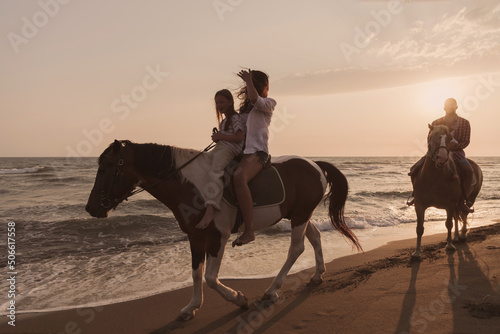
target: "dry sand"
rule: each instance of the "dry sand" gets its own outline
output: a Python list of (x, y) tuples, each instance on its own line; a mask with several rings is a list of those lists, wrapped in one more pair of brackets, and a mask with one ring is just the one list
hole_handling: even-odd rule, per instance
[(223, 280), (226, 285), (245, 293), (251, 304), (249, 310), (241, 310), (205, 286), (205, 303), (190, 322), (182, 323), (176, 321), (179, 310), (190, 301), (191, 287), (141, 299), (94, 308), (77, 309), (54, 312), (17, 315), (15, 327), (8, 326), (5, 316), (0, 322), (0, 333), (121, 333), (307, 333), (498, 333), (500, 326), (500, 296), (499, 292), (500, 258), (500, 220), (497, 224), (471, 229), (467, 243), (456, 245), (457, 251), (450, 255), (445, 252), (445, 234), (423, 236), (423, 262), (410, 264), (409, 259), (415, 245), (415, 239), (396, 241), (374, 250), (337, 259), (328, 264), (324, 283), (317, 287), (306, 287), (311, 270), (288, 276), (281, 291), (280, 299), (276, 304), (266, 305), (256, 303), (270, 283), (271, 279), (245, 280)]

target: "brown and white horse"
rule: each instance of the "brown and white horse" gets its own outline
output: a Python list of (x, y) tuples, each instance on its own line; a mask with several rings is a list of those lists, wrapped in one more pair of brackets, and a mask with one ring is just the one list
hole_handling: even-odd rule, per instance
[[(456, 167), (448, 147), (452, 138), (449, 130), (446, 126), (442, 125), (433, 126), (429, 125), (430, 131), (429, 144), (429, 148), (422, 167), (413, 181), (415, 211), (417, 216), (417, 236), (416, 251), (412, 256), (412, 260), (420, 260), (421, 246), (421, 240), (424, 230), (424, 218), (425, 212), (428, 207), (435, 207), (441, 209), (445, 209), (447, 213), (447, 217), (445, 225), (448, 231), (446, 251), (454, 252), (455, 248), (452, 243), (451, 231), (453, 227), (453, 218), (455, 222), (455, 232), (454, 241), (465, 241), (467, 230), (467, 217), (468, 213), (460, 211), (458, 206), (462, 191), (459, 179), (453, 176), (456, 175)], [(468, 190), (468, 201), (473, 204), (481, 188), (483, 180), (482, 171), (476, 163), (468, 159), (473, 169), (475, 181)], [(458, 220), (462, 221), (463, 226), (459, 235)]]
[[(243, 308), (248, 307), (247, 300), (244, 295), (222, 284), (218, 278), (218, 274), (225, 248), (235, 222), (237, 210), (222, 201), (220, 210), (216, 214), (213, 222), (204, 231), (194, 227), (204, 215), (204, 201), (201, 195), (209, 181), (208, 172), (212, 157), (210, 152), (202, 154), (179, 171), (180, 167), (199, 153), (198, 151), (154, 144), (138, 144), (127, 141), (115, 141), (99, 156), (97, 176), (87, 204), (86, 209), (92, 216), (103, 218), (122, 201), (127, 198), (136, 187), (141, 187), (163, 203), (173, 212), (180, 227), (188, 236), (192, 257), (193, 294), (190, 303), (181, 310), (179, 320), (190, 320), (201, 306), (203, 301), (202, 282), (206, 260), (205, 280), (208, 286), (216, 290), (227, 300)], [(265, 293), (264, 298), (274, 302), (278, 297), (277, 290), (281, 288), (285, 277), (298, 257), (304, 250), (304, 236), (308, 239), (314, 248), (316, 263), (316, 270), (310, 280), (310, 284), (320, 284), (325, 270), (319, 230), (310, 221), (311, 215), (323, 198), (328, 186), (329, 213), (333, 226), (361, 251), (361, 247), (356, 237), (345, 224), (343, 212), (348, 190), (348, 184), (344, 175), (334, 166), (326, 162), (316, 162), (295, 156), (273, 158), (273, 166), (279, 171), (286, 193), (286, 197), (282, 204), (254, 209), (254, 230), (262, 229), (277, 223), (283, 218), (291, 219), (291, 242), (287, 259), (281, 270)]]

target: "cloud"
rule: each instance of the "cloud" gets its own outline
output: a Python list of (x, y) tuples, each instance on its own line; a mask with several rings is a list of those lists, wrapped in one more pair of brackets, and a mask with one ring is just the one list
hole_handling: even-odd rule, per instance
[(355, 66), (345, 69), (328, 69), (320, 71), (299, 73), (282, 78), (273, 83), (273, 91), (278, 94), (302, 94), (307, 95), (330, 94), (379, 89), (408, 85), (449, 77), (456, 77), (472, 75), (476, 73), (484, 73), (499, 72), (500, 65), (500, 5), (496, 4), (489, 7), (461, 8), (452, 14), (441, 15), (438, 22), (431, 23), (420, 20), (413, 21), (406, 34), (398, 40), (373, 41), (363, 56), (368, 59), (359, 62), (372, 66)]
[(488, 10), (484, 8), (474, 8), (469, 10), (463, 6), (455, 15), (443, 14), (439, 22), (431, 26), (420, 20), (413, 22), (407, 35), (396, 42), (388, 41), (383, 42), (379, 45), (374, 46), (367, 51), (367, 56), (385, 60), (388, 65), (409, 68), (425, 68), (430, 65), (452, 66), (463, 61), (473, 58), (478, 59), (484, 57), (500, 55), (500, 19), (499, 15), (500, 5), (497, 5), (493, 8)]

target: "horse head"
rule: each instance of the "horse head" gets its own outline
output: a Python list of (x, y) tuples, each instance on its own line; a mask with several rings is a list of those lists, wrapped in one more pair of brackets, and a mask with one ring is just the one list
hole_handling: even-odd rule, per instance
[(106, 218), (110, 210), (116, 208), (122, 201), (126, 199), (139, 183), (139, 179), (133, 168), (133, 154), (130, 141), (121, 141), (115, 140), (100, 156), (98, 162), (99, 165), (94, 185), (90, 195), (86, 206), (86, 210), (91, 216), (99, 218)]
[(450, 131), (448, 127), (443, 125), (438, 125), (434, 126), (429, 124), (430, 133), (429, 136), (429, 149), (427, 153), (435, 163), (436, 167), (441, 168), (445, 166), (449, 159), (450, 152), (449, 145), (453, 138)]

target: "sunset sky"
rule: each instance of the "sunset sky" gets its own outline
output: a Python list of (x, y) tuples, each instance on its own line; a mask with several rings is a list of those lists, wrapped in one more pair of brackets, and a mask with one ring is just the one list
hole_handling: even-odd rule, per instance
[(270, 96), (278, 102), (271, 128), (271, 155), (294, 154), (308, 156), (419, 156), (425, 153), (427, 124), (444, 114), (443, 103), (448, 96), (456, 98), (459, 105), (458, 113), (472, 122), (472, 142), (466, 151), (469, 156), (500, 156), (500, 5), (497, 0), (451, 1), (428, 0), (386, 1), (325, 0), (320, 1), (205, 0), (189, 1), (149, 0), (145, 1), (49, 0), (2, 0), (0, 4), (0, 113), (0, 156), (98, 156), (115, 138), (201, 149), (210, 143), (211, 130), (216, 124), (213, 97), (217, 89), (228, 88), (236, 92), (241, 83), (236, 74), (242, 68), (261, 69), (270, 75)]

